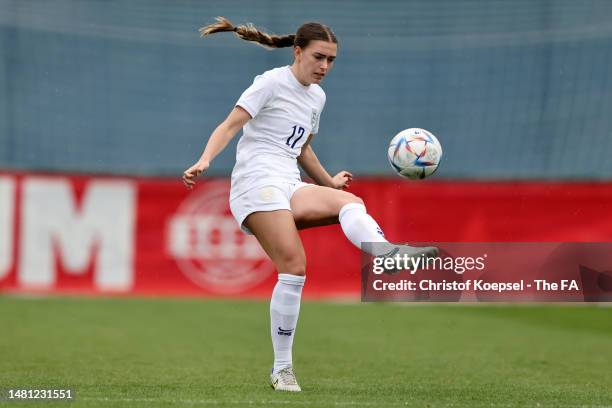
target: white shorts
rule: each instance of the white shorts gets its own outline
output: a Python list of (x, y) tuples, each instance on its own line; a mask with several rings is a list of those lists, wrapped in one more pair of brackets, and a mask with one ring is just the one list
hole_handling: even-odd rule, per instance
[(238, 196), (230, 201), (230, 208), (233, 215), (242, 230), (247, 234), (252, 235), (251, 231), (243, 225), (244, 220), (252, 213), (262, 211), (291, 210), (290, 201), (294, 193), (301, 188), (312, 184), (299, 181), (294, 183), (286, 182), (276, 182), (272, 184), (254, 188)]

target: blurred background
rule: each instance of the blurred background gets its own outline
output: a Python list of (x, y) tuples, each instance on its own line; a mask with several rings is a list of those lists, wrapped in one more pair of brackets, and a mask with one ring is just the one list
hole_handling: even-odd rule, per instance
[[(0, 166), (5, 169), (176, 177), (198, 157), (209, 134), (226, 115), (256, 74), (293, 62), (290, 48), (270, 51), (223, 33), (201, 40), (196, 30), (221, 14), (236, 24), (249, 22), (277, 34), (293, 33), (304, 21), (315, 20), (331, 26), (341, 43), (334, 72), (322, 83), (328, 97), (314, 149), (330, 171), (347, 169), (359, 175), (392, 176), (384, 152), (391, 136), (408, 127), (424, 127), (438, 136), (446, 153), (437, 177), (448, 179), (611, 179), (612, 171), (612, 82), (609, 75), (612, 58), (612, 2), (605, 0), (534, 0), (340, 1), (264, 1), (58, 0), (0, 0)], [(214, 163), (210, 174), (226, 177), (233, 166), (236, 140)]]
[[(264, 71), (292, 63), (292, 49), (268, 50), (224, 32), (200, 39), (198, 29), (222, 15), (236, 24), (252, 23), (264, 31), (280, 34), (293, 33), (304, 21), (320, 21), (332, 27), (340, 42), (335, 68), (322, 84), (328, 96), (314, 148), (330, 174), (346, 168), (358, 176), (349, 190), (363, 198), (390, 240), (397, 242), (517, 242), (610, 241), (612, 231), (612, 99), (612, 2), (607, 0), (534, 0), (340, 1), (267, 1), (57, 0), (0, 0), (0, 290), (65, 292), (268, 296), (275, 272), (256, 241), (240, 232), (228, 208), (229, 175), (233, 166), (237, 136), (218, 157), (192, 194), (179, 183), (182, 172), (198, 159), (211, 131), (225, 118), (242, 92)], [(309, 256), (310, 296), (355, 296), (359, 295), (358, 254), (336, 226), (305, 231), (301, 235)], [(387, 162), (386, 147), (395, 133), (410, 127), (426, 128), (439, 138), (445, 151), (438, 173), (422, 182), (399, 179)]]

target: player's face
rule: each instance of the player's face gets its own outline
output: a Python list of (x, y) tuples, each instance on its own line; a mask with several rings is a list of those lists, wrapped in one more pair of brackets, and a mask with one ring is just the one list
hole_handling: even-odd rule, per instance
[(314, 83), (319, 84), (331, 69), (335, 60), (337, 52), (337, 44), (325, 41), (315, 40), (309, 43), (307, 47), (303, 49), (296, 47), (296, 58), (303, 81), (307, 83)]

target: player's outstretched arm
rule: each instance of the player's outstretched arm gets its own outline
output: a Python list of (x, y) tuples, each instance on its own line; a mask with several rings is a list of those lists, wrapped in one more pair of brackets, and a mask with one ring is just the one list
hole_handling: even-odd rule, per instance
[(304, 145), (303, 145), (300, 156), (298, 158), (298, 162), (303, 169), (317, 184), (338, 189), (348, 188), (352, 179), (352, 174), (346, 171), (342, 171), (333, 177), (327, 172), (318, 159), (310, 144), (313, 136), (312, 133)]
[(230, 113), (226, 119), (213, 131), (199, 160), (183, 173), (183, 182), (187, 188), (192, 189), (195, 184), (195, 178), (208, 170), (210, 164), (215, 157), (226, 147), (229, 142), (235, 135), (252, 117), (243, 108), (236, 106)]

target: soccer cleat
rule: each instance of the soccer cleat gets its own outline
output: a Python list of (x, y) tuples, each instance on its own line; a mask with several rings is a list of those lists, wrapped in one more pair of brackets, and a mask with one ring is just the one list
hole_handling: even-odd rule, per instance
[(300, 392), (301, 389), (297, 382), (296, 378), (293, 372), (292, 365), (282, 369), (275, 373), (272, 372), (270, 376), (270, 383), (273, 389), (279, 391)]
[(399, 246), (399, 253), (402, 257), (404, 253), (411, 257), (418, 257), (422, 255), (427, 258), (428, 257), (434, 257), (438, 256), (439, 252), (438, 247), (415, 247), (403, 244)]
[[(387, 257), (394, 258), (398, 255), (403, 259), (407, 257), (410, 264), (417, 264), (424, 261), (418, 259), (421, 258), (424, 260), (428, 258), (433, 258), (438, 256), (439, 252), (438, 247), (415, 247), (403, 244), (400, 244), (388, 253), (383, 256)], [(385, 269), (385, 273), (390, 274), (396, 274), (402, 271), (404, 269)], [(409, 259), (414, 259), (414, 263), (412, 260)]]

